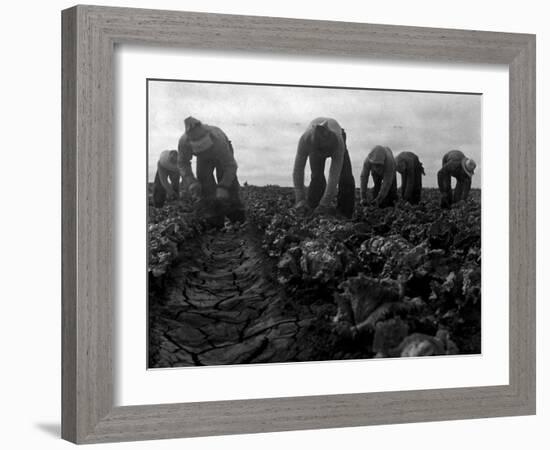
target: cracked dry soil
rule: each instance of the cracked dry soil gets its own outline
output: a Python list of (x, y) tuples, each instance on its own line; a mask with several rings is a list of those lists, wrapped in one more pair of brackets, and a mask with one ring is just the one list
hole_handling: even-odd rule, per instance
[(312, 329), (317, 335), (319, 331), (316, 323), (320, 312), (313, 304), (289, 300), (273, 277), (272, 263), (261, 249), (259, 239), (251, 226), (243, 225), (204, 233), (182, 250), (181, 262), (172, 269), (171, 276), (162, 290), (150, 299), (149, 310), (149, 368), (301, 361), (319, 359), (318, 347), (324, 344), (318, 336), (312, 337)]

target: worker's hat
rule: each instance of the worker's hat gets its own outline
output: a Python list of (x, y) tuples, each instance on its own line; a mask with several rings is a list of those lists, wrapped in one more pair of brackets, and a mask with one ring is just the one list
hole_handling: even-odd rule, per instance
[(185, 130), (187, 134), (191, 129), (192, 129), (197, 126), (202, 124), (201, 121), (191, 116), (190, 116), (185, 119), (184, 118)]
[(464, 158), (462, 161), (462, 167), (465, 172), (469, 177), (473, 176), (476, 165), (475, 161), (469, 158)]
[(197, 155), (208, 149), (212, 147), (213, 142), (207, 127), (202, 126), (202, 122), (195, 118), (190, 116), (184, 120), (185, 126), (186, 131), (185, 131), (188, 141), (191, 146), (193, 154)]

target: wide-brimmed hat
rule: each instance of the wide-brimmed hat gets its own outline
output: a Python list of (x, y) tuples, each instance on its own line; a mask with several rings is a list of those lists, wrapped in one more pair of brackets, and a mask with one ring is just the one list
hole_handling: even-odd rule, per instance
[(185, 119), (184, 120), (185, 127), (185, 131), (188, 132), (196, 126), (203, 124), (201, 122), (201, 121), (191, 116), (190, 116)]
[(201, 121), (191, 116), (184, 119), (187, 141), (190, 145), (192, 149), (192, 153), (196, 155), (212, 147), (213, 143), (208, 127), (204, 126)]
[(469, 158), (464, 158), (462, 161), (462, 167), (466, 174), (470, 177), (472, 177), (474, 173), (474, 171), (477, 166), (474, 160), (473, 160)]
[(202, 139), (206, 135), (208, 134), (208, 131), (201, 121), (189, 115), (184, 121), (185, 127), (185, 132), (189, 139), (194, 141)]

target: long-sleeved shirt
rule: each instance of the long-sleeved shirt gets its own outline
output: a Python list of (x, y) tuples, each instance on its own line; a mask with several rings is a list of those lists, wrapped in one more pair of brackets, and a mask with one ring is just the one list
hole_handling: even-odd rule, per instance
[(157, 171), (160, 183), (169, 192), (172, 188), (168, 181), (168, 177), (176, 175), (179, 176), (179, 172), (176, 161), (174, 161), (173, 154), (174, 151), (177, 156), (177, 151), (173, 150), (166, 150), (161, 152), (157, 165)]
[[(360, 188), (362, 201), (367, 199), (367, 191), (368, 181), (373, 165), (378, 165), (383, 167), (382, 184), (379, 192), (375, 200), (381, 202), (386, 198), (390, 190), (394, 180), (396, 171), (396, 164), (391, 149), (387, 147), (376, 146), (368, 155), (364, 162), (360, 180), (361, 184)], [(374, 177), (374, 170), (373, 172), (373, 179)]]
[(320, 206), (330, 207), (337, 193), (337, 188), (343, 164), (345, 147), (341, 128), (337, 121), (331, 118), (320, 117), (313, 120), (301, 137), (299, 141), (294, 165), (293, 176), (293, 182), (295, 190), (295, 198), (297, 203), (305, 199), (304, 172), (307, 159), (312, 157), (323, 158), (331, 157), (331, 165), (329, 171), (329, 175), (325, 191), (319, 203)]
[(222, 130), (217, 127), (204, 124), (201, 124), (193, 129), (193, 137), (183, 133), (178, 144), (178, 167), (185, 186), (189, 186), (197, 180), (192, 170), (191, 161), (194, 154), (199, 159), (211, 160), (213, 167), (220, 167), (224, 173), (218, 185), (222, 187), (229, 188), (235, 179), (238, 167), (233, 154), (233, 150), (230, 141)]
[(462, 165), (463, 162), (466, 157), (462, 151), (456, 150), (451, 150), (444, 155), (442, 161), (442, 167), (441, 172), (453, 177), (458, 178), (463, 178), (468, 176), (464, 169)]

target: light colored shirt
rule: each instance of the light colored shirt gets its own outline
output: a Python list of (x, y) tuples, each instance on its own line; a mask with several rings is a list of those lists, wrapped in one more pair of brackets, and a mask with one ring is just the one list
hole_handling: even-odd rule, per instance
[(382, 184), (376, 200), (380, 202), (386, 198), (392, 186), (396, 171), (396, 164), (391, 149), (388, 147), (376, 146), (369, 154), (365, 160), (364, 163), (361, 175), (361, 184), (360, 188), (362, 201), (367, 199), (367, 191), (368, 181), (373, 165), (379, 165), (383, 166)]
[[(233, 150), (229, 140), (226, 135), (220, 128), (204, 124), (200, 124), (202, 136), (198, 139), (191, 140), (191, 138), (185, 134), (182, 135), (178, 144), (178, 167), (184, 183), (187, 187), (197, 181), (195, 176), (192, 171), (191, 162), (193, 155), (211, 162), (212, 166), (223, 168), (223, 176), (217, 185), (227, 188), (231, 186), (236, 177), (238, 167), (233, 154)], [(197, 133), (197, 129), (192, 131)]]
[[(313, 120), (300, 138), (294, 165), (293, 176), (293, 180), (295, 191), (296, 204), (305, 199), (304, 172), (307, 158), (312, 156), (313, 152), (318, 152), (320, 157), (331, 157), (331, 164), (327, 184), (323, 195), (319, 204), (322, 206), (330, 207), (337, 193), (337, 188), (343, 164), (345, 150), (345, 146), (342, 134), (342, 130), (337, 121), (331, 118), (320, 117)], [(323, 127), (332, 132), (335, 137), (334, 142), (335, 144), (331, 147), (320, 147), (315, 137), (316, 127)]]
[(172, 150), (166, 150), (162, 152), (161, 153), (159, 157), (158, 164), (158, 165), (169, 172), (174, 172), (178, 173), (179, 172), (177, 164), (177, 159), (174, 163), (171, 158), (171, 154)]
[(157, 165), (157, 173), (161, 184), (168, 193), (174, 190), (168, 180), (168, 176), (179, 176), (179, 171), (171, 156), (175, 150), (166, 150), (161, 152)]

